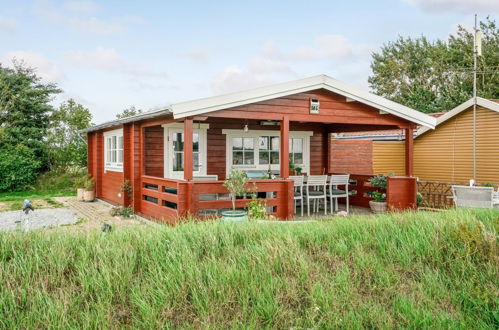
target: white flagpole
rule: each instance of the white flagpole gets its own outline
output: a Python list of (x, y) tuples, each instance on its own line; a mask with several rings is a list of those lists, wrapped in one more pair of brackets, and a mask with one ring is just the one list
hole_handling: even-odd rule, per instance
[(476, 117), (477, 95), (477, 88), (476, 84), (477, 74), (477, 31), (477, 14), (475, 14), (474, 34), (473, 49), (473, 59), (474, 63), (473, 76), (473, 178), (475, 182), (477, 182), (476, 153)]

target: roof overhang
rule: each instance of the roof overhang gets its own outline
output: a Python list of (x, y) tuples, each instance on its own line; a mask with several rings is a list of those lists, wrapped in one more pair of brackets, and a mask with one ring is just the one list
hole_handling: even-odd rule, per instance
[[(467, 101), (459, 105), (453, 109), (449, 111), (443, 115), (437, 118), (436, 126), (437, 126), (473, 106), (474, 102), (473, 97)], [(477, 105), (494, 111), (499, 112), (499, 103), (485, 99), (477, 96), (476, 101)], [(421, 127), (415, 134), (416, 138), (427, 132), (430, 129), (427, 127)]]
[(371, 93), (360, 90), (325, 75), (320, 75), (294, 81), (223, 95), (174, 104), (170, 105), (175, 119), (205, 114), (211, 112), (272, 99), (309, 91), (319, 89), (324, 89), (343, 96), (349, 99), (368, 105), (385, 113), (391, 114), (430, 129), (434, 129), (436, 125), (436, 118), (427, 115), (423, 113)]
[(126, 118), (110, 121), (97, 125), (91, 127), (77, 132), (82, 133), (87, 133), (95, 131), (113, 127), (118, 126), (132, 122), (136, 121), (149, 119), (157, 117), (163, 115), (167, 115), (172, 114), (170, 108), (163, 108), (159, 109), (148, 111), (132, 116)]

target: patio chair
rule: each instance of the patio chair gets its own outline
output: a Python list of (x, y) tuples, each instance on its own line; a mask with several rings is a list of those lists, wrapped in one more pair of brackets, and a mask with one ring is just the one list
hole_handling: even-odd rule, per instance
[[(329, 183), (329, 188), (327, 192), (327, 196), (329, 197), (331, 206), (331, 215), (335, 209), (338, 210), (338, 198), (346, 198), (346, 208), (347, 214), (349, 211), (349, 194), (348, 190), (349, 180), (349, 174), (344, 175), (331, 175)], [(345, 186), (344, 190), (339, 189), (339, 186)]]
[(454, 202), (456, 207), (462, 207), (485, 208), (492, 208), (496, 205), (499, 205), (499, 201), (494, 199), (494, 192), (492, 187), (461, 186), (452, 186), (452, 190)]
[(303, 194), (304, 176), (299, 175), (301, 176), (290, 176), (288, 177), (294, 181), (294, 199), (295, 203), (294, 207), (294, 211), (296, 214), (297, 206), (297, 200), (300, 200), (301, 212), (301, 216), (303, 216), (304, 209), (303, 200)]
[(310, 200), (314, 200), (320, 201), (320, 199), (324, 199), (324, 214), (327, 215), (327, 200), (326, 191), (327, 175), (312, 175), (307, 177), (307, 181), (305, 187), (306, 187), (305, 194), (307, 205), (307, 215), (310, 216)]

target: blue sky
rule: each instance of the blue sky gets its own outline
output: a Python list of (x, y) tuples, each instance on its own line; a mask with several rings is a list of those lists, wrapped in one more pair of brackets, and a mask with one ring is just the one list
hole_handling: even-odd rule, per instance
[(483, 18), (487, 15), (496, 16), (499, 11), (499, 0), (451, 0), (301, 1), (90, 1), (20, 0), (16, 1), (2, 1), (0, 7), (0, 63), (10, 67), (12, 58), (22, 59), (37, 70), (44, 80), (57, 83), (65, 92), (56, 99), (56, 104), (68, 98), (74, 98), (92, 111), (96, 123), (112, 119), (124, 108), (133, 105), (146, 110), (182, 101), (311, 76), (322, 73), (364, 89), (368, 89), (370, 54), (379, 49), (384, 42), (396, 39), (398, 35), (416, 37), (422, 35), (432, 38), (445, 38), (455, 31), (457, 25), (472, 26), (475, 11)]

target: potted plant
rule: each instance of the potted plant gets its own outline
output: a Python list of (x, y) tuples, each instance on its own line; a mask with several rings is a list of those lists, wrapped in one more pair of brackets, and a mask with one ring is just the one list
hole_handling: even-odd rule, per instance
[(87, 202), (93, 202), (95, 199), (95, 197), (94, 180), (89, 174), (86, 178), (84, 186), (85, 191), (84, 192), (84, 201)]
[[(377, 214), (386, 212), (387, 208), (386, 193), (385, 193), (379, 191), (375, 191), (370, 194), (374, 199), (368, 202), (373, 213)], [(387, 176), (381, 174), (373, 177), (368, 181), (371, 183), (371, 187), (381, 188), (386, 190), (387, 184)]]
[(243, 221), (247, 220), (247, 212), (244, 210), (236, 210), (235, 206), (237, 196), (241, 196), (248, 192), (246, 185), (248, 181), (248, 178), (245, 172), (240, 170), (233, 170), (224, 182), (224, 187), (229, 191), (229, 195), (231, 199), (232, 203), (232, 210), (222, 212), (222, 221)]
[(296, 168), (292, 161), (290, 159), (289, 164), (289, 175), (296, 175)]
[(84, 201), (85, 183), (87, 179), (87, 177), (86, 176), (82, 176), (75, 180), (74, 185), (77, 191), (77, 201)]

